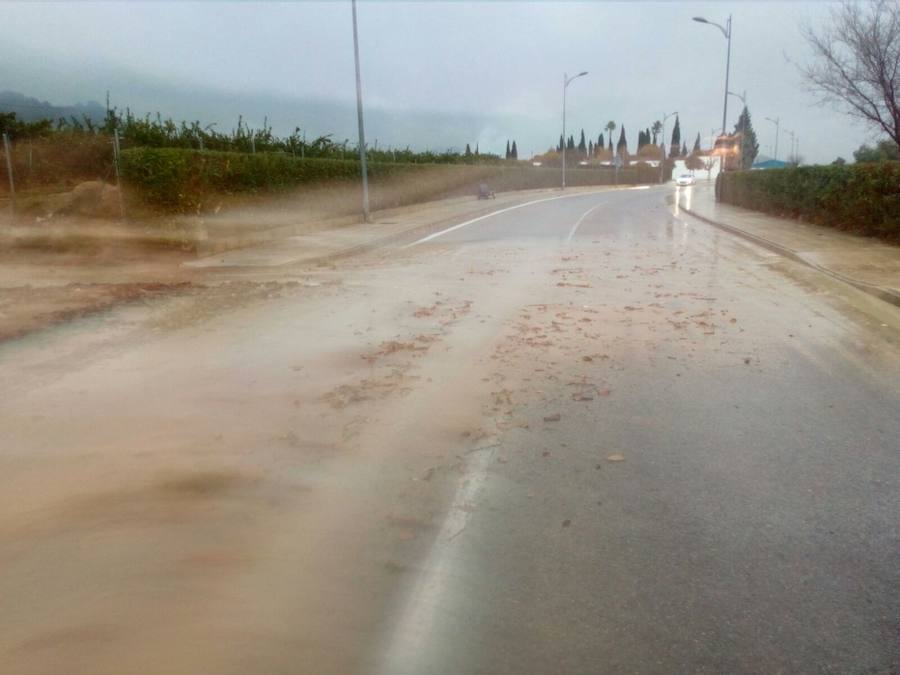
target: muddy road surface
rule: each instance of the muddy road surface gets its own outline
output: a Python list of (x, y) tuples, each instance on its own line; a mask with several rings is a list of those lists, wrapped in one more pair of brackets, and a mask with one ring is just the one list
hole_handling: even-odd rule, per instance
[(316, 267), (276, 264), (226, 269), (202, 293), (150, 299), (0, 345), (0, 673), (664, 673), (683, 672), (888, 673), (900, 666), (900, 314), (897, 309), (677, 212), (670, 187), (545, 198), (386, 249)]

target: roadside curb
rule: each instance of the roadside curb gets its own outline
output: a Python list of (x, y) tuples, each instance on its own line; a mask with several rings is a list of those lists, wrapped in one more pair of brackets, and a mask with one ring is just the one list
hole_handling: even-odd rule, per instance
[(882, 287), (857, 280), (806, 259), (802, 254), (795, 250), (758, 235), (753, 234), (735, 226), (713, 220), (692, 210), (679, 205), (681, 210), (702, 221), (752, 242), (842, 282), (846, 283), (863, 292), (895, 306), (900, 307), (900, 291)]

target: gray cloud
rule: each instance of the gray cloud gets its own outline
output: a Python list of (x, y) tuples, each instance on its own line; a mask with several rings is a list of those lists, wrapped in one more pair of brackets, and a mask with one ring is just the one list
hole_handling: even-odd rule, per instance
[[(827, 8), (821, 3), (487, 3), (361, 2), (359, 14), (368, 135), (383, 145), (439, 149), (479, 142), (484, 150), (501, 151), (507, 137), (517, 139), (521, 156), (552, 146), (560, 133), (561, 73), (588, 70), (591, 74), (570, 87), (569, 128), (596, 137), (608, 119), (625, 124), (632, 145), (639, 128), (648, 127), (665, 112), (679, 109), (683, 133), (690, 144), (698, 131), (706, 138), (721, 122), (726, 42), (716, 30), (690, 21), (695, 14), (723, 21), (729, 11), (734, 14), (732, 89), (746, 91), (764, 152), (774, 139), (774, 127), (763, 118), (777, 116), (801, 137), (801, 151), (810, 161), (829, 161), (839, 154), (846, 157), (870, 135), (839, 112), (820, 108), (801, 90), (798, 76), (784, 54), (802, 62), (807, 55), (798, 30), (801, 20), (821, 21)], [(6, 3), (4, 7), (7, 40), (0, 47), (4, 87), (59, 103), (102, 98), (108, 88), (118, 106), (233, 127), (239, 113), (257, 126), (265, 115), (280, 133), (301, 125), (312, 135), (332, 133), (337, 140), (355, 137), (353, 70), (349, 3)], [(739, 113), (739, 100), (730, 100), (729, 126)]]

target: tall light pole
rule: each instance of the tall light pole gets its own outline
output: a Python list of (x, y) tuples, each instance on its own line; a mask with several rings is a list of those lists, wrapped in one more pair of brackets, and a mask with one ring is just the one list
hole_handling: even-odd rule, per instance
[(776, 136), (774, 148), (774, 155), (773, 159), (777, 161), (779, 139), (780, 123), (780, 118), (776, 117), (775, 119), (767, 117), (765, 119), (775, 124), (776, 128)]
[(723, 113), (722, 134), (726, 135), (727, 115), (727, 110), (729, 90), (730, 60), (732, 29), (732, 16), (729, 15), (725, 26), (709, 21), (702, 17), (693, 17), (694, 21), (715, 26), (720, 30), (727, 40), (727, 51), (725, 90)]
[(362, 96), (358, 40), (357, 19), (356, 0), (351, 0), (352, 12), (355, 69), (358, 124), (358, 137), (362, 182), (362, 204), (364, 223), (371, 220), (370, 214), (367, 173), (366, 150), (364, 131)]
[(665, 130), (666, 120), (670, 117), (677, 115), (679, 111), (675, 111), (664, 115), (661, 122), (662, 126), (662, 158), (660, 161), (660, 183), (662, 183), (663, 167), (666, 157), (666, 137)]
[(580, 77), (587, 75), (587, 71), (582, 71), (582, 72), (569, 78), (564, 72), (563, 103), (563, 122), (562, 157), (562, 189), (566, 189), (566, 102), (566, 92), (567, 88), (572, 81)]

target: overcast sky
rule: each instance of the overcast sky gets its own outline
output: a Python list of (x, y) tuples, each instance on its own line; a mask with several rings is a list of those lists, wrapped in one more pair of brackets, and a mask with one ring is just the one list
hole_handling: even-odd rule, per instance
[[(507, 138), (517, 139), (520, 158), (554, 145), (560, 133), (562, 72), (590, 71), (568, 89), (568, 129), (577, 135), (581, 128), (594, 140), (609, 119), (625, 125), (632, 150), (638, 133), (668, 112), (679, 110), (683, 136), (690, 146), (698, 132), (706, 139), (721, 124), (727, 42), (716, 28), (690, 21), (697, 14), (723, 24), (730, 12), (734, 17), (731, 90), (746, 93), (763, 154), (772, 155), (776, 129), (764, 117), (781, 117), (782, 128), (796, 131), (806, 162), (829, 162), (839, 155), (851, 159), (853, 149), (874, 136), (838, 110), (820, 106), (804, 91), (792, 61), (804, 62), (809, 55), (798, 30), (804, 20), (816, 25), (827, 17), (828, 3), (750, 2), (684, 3), (395, 2), (361, 0), (358, 10), (368, 142), (439, 150), (479, 143), (482, 150), (502, 153)], [(108, 88), (115, 106), (216, 123), (219, 129), (232, 129), (239, 113), (253, 125), (261, 125), (264, 114), (281, 134), (300, 126), (311, 136), (332, 133), (337, 141), (355, 137), (354, 80), (350, 1), (322, 3), (212, 2), (182, 3), (37, 3), (2, 2), (3, 39), (0, 43), (0, 87), (61, 104), (103, 99)], [(740, 111), (741, 101), (730, 96), (728, 124), (731, 129)], [(790, 139), (782, 133), (778, 156), (787, 155)]]

